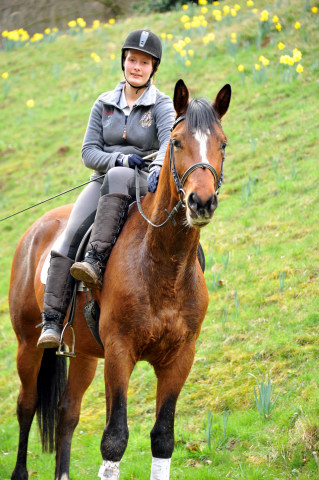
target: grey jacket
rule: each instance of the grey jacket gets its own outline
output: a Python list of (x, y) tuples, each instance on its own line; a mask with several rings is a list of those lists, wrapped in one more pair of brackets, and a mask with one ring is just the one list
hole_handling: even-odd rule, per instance
[[(104, 93), (98, 97), (92, 108), (82, 147), (82, 159), (85, 166), (94, 170), (93, 178), (106, 172), (115, 165), (117, 159), (120, 154), (136, 154), (144, 157), (158, 150), (158, 154), (155, 161), (150, 160), (147, 164), (147, 171), (151, 170), (155, 165), (162, 165), (169, 139), (171, 126), (173, 125), (175, 114), (172, 101), (168, 96), (160, 92), (154, 85), (150, 85), (133, 107), (128, 118), (119, 106), (119, 102), (125, 82), (120, 82), (114, 90)], [(126, 126), (126, 138), (122, 137)]]

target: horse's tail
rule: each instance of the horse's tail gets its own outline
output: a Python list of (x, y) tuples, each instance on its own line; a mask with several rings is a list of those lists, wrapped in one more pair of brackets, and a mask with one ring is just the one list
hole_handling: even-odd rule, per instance
[(38, 376), (37, 387), (38, 392), (37, 417), (41, 438), (43, 452), (48, 452), (52, 453), (55, 449), (55, 441), (56, 425), (58, 413), (58, 407), (59, 401), (64, 391), (66, 384), (67, 378), (66, 357), (56, 355), (56, 349), (45, 349), (43, 355), (41, 366)]

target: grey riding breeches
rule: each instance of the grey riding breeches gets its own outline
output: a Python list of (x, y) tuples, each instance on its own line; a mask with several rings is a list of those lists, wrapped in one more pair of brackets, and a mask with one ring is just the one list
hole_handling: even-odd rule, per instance
[[(93, 181), (84, 188), (78, 197), (71, 212), (66, 228), (56, 245), (52, 248), (63, 255), (68, 256), (72, 244), (76, 234), (81, 227), (89, 217), (93, 215), (96, 210), (100, 196), (111, 193), (120, 193), (130, 195), (135, 201), (135, 173), (133, 169), (122, 167), (113, 167), (107, 174), (101, 187), (100, 181)], [(140, 195), (145, 196), (148, 190), (147, 177), (147, 173), (140, 171)]]

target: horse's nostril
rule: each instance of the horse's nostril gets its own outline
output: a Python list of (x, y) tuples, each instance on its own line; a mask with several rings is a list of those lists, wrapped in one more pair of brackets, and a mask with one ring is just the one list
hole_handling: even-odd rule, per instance
[(212, 215), (213, 211), (214, 212), (218, 205), (218, 198), (216, 193), (213, 194), (208, 200), (204, 201), (195, 193), (194, 192), (189, 195), (188, 200), (188, 205), (191, 210), (198, 215), (203, 216)]

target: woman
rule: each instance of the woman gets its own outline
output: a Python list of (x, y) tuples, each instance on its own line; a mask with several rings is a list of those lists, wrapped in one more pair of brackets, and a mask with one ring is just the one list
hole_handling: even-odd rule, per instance
[[(162, 48), (160, 39), (149, 30), (136, 30), (129, 34), (122, 48), (121, 64), (125, 79), (117, 85), (115, 89), (100, 95), (92, 108), (82, 148), (82, 158), (85, 165), (94, 170), (91, 180), (79, 196), (73, 208), (65, 232), (52, 249), (50, 265), (44, 296), (42, 318), (42, 331), (37, 345), (41, 348), (54, 348), (59, 346), (62, 327), (72, 293), (74, 278), (84, 281), (89, 288), (101, 288), (105, 265), (126, 218), (129, 204), (135, 194), (134, 175), (135, 165), (140, 171), (141, 196), (155, 191), (174, 119), (174, 110), (172, 100), (161, 92), (153, 85), (151, 80), (161, 62)], [(93, 217), (96, 210), (95, 220), (89, 241), (89, 249), (83, 262), (74, 263), (75, 254), (74, 239), (83, 226)], [(144, 161), (143, 158), (157, 151), (156, 161)], [(95, 179), (107, 172), (104, 182)]]

